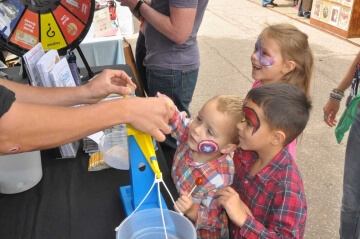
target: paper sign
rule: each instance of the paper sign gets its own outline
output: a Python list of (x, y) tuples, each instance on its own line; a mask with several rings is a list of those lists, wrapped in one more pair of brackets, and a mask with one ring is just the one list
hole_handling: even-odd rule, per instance
[(111, 23), (110, 14), (108, 7), (95, 11), (94, 16), (93, 22), (94, 26), (94, 35), (104, 35), (104, 33), (112, 31), (112, 27)]

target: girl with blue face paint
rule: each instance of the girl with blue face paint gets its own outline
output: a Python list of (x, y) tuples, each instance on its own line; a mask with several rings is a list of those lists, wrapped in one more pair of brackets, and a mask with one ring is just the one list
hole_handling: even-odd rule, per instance
[(302, 90), (309, 96), (310, 81), (313, 71), (314, 64), (313, 55), (308, 42), (308, 36), (293, 25), (287, 24), (276, 24), (265, 27), (258, 37), (255, 43), (254, 51), (251, 56), (252, 72), (252, 76), (255, 81), (253, 87), (262, 84), (277, 82), (292, 83)]
[[(256, 41), (254, 51), (251, 56), (252, 70), (252, 76), (255, 81), (254, 82), (252, 88), (265, 84), (277, 82), (283, 82), (293, 84), (305, 92), (309, 97), (310, 82), (313, 70), (313, 55), (309, 45), (308, 38), (306, 34), (302, 32), (294, 26), (289, 24), (275, 24), (268, 26), (261, 32)], [(296, 140), (288, 145), (288, 150), (294, 159), (295, 157)]]

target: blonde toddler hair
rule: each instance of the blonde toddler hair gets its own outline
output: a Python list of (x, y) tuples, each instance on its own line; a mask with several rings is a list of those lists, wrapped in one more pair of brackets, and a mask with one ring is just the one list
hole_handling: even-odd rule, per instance
[(240, 97), (235, 95), (217, 95), (209, 100), (208, 102), (215, 100), (216, 100), (217, 106), (217, 110), (222, 113), (227, 114), (229, 114), (232, 119), (234, 123), (234, 127), (233, 134), (229, 136), (231, 142), (237, 144), (239, 143), (238, 138), (238, 134), (237, 125), (242, 119), (244, 117), (243, 112), (243, 98)]

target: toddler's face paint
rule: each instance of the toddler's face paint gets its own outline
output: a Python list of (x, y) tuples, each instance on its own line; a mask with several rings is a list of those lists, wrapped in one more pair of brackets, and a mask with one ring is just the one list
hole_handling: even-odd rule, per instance
[(264, 57), (263, 50), (263, 40), (262, 38), (258, 38), (255, 44), (255, 48), (257, 57), (258, 57), (259, 61), (262, 66), (269, 67), (273, 65), (275, 61), (275, 57), (265, 56)]
[(208, 154), (216, 152), (219, 149), (217, 143), (211, 140), (202, 140), (198, 145), (198, 150), (199, 152)]
[(249, 122), (252, 125), (253, 129), (252, 136), (260, 127), (260, 121), (257, 114), (256, 113), (253, 109), (246, 106), (244, 106), (243, 109), (243, 111), (245, 115), (245, 117)]

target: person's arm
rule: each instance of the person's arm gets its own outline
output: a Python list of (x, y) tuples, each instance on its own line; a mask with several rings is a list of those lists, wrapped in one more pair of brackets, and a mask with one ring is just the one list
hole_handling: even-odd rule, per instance
[(191, 197), (189, 197), (186, 195), (182, 195), (177, 199), (176, 203), (175, 201), (177, 207), (175, 207), (175, 210), (179, 212), (184, 213), (189, 219), (191, 221), (194, 223), (196, 222), (197, 218), (197, 204), (194, 203)]
[(12, 91), (15, 92), (17, 102), (22, 102), (53, 105), (70, 106), (81, 104), (90, 104), (98, 102), (110, 94), (115, 93), (123, 95), (124, 94), (130, 94), (132, 90), (127, 85), (131, 86), (134, 90), (137, 86), (132, 82), (130, 77), (123, 71), (119, 70), (104, 70), (85, 85), (74, 87), (35, 87), (10, 81), (4, 79), (0, 79), (0, 84)]
[(162, 141), (166, 140), (164, 134), (170, 133), (170, 128), (168, 125), (169, 114), (170, 110), (164, 98), (147, 98), (129, 97), (127, 98), (119, 99), (81, 107), (69, 107), (53, 106), (15, 101), (10, 108), (0, 119), (0, 154), (8, 154), (14, 152), (22, 152), (50, 148), (62, 145), (84, 137), (112, 126), (123, 123), (128, 123), (139, 130), (153, 135), (157, 140)]
[(252, 214), (250, 210), (240, 198), (239, 194), (232, 188), (232, 187), (228, 186), (219, 191), (217, 194), (219, 196), (218, 200), (218, 204), (222, 206), (226, 211), (230, 220), (236, 225), (240, 227), (242, 227), (245, 223), (248, 217), (248, 216), (252, 216)]
[[(323, 109), (324, 115), (324, 121), (331, 127), (335, 126), (337, 122), (336, 118), (336, 114), (338, 113), (340, 106), (340, 101), (333, 99), (329, 98)], [(353, 78), (355, 72), (356, 66), (360, 61), (360, 52), (359, 52), (352, 63), (347, 72), (343, 78), (338, 85), (337, 88), (343, 91), (343, 92), (348, 89), (351, 85)]]
[[(140, 12), (142, 17), (157, 30), (175, 43), (180, 45), (184, 44), (189, 37), (192, 31), (194, 25), (196, 14), (197, 8), (190, 8), (170, 7), (170, 16), (167, 16), (158, 12), (151, 7), (147, 4), (142, 4), (140, 7)], [(133, 11), (138, 1), (138, 0), (118, 0), (122, 6), (128, 6)]]
[(244, 238), (257, 238), (261, 237), (270, 239), (274, 238), (300, 238), (300, 229), (305, 226), (306, 214), (306, 204), (304, 195), (297, 185), (289, 183), (278, 189), (278, 190), (274, 195), (272, 199), (271, 212), (272, 214), (270, 223), (266, 227), (259, 221), (254, 218), (249, 208), (242, 201), (236, 191), (232, 188), (228, 187), (220, 191), (219, 204), (224, 206), (230, 220), (240, 228), (240, 235)]

